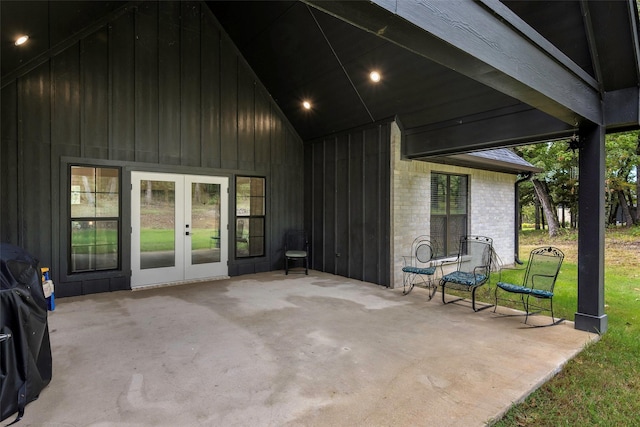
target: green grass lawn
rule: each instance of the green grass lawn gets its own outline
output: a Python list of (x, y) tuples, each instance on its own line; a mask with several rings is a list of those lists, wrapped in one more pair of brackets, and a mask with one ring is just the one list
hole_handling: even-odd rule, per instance
[[(608, 316), (609, 328), (599, 341), (590, 345), (574, 359), (568, 363), (560, 373), (521, 403), (510, 410), (495, 426), (625, 426), (638, 425), (640, 418), (640, 264), (640, 227), (629, 230), (613, 230), (606, 233), (605, 292), (605, 311)], [(531, 231), (522, 234), (520, 255), (523, 260), (532, 248), (546, 244), (556, 246), (563, 250), (567, 255), (557, 282), (554, 300), (554, 309), (557, 315), (572, 320), (577, 307), (577, 241), (575, 232), (567, 232), (551, 241), (545, 231)]]

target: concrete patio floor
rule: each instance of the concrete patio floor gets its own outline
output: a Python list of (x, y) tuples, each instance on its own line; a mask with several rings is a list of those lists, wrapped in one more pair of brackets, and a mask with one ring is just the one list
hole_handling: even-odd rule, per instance
[[(49, 318), (53, 357), (53, 379), (37, 400), (29, 404), (20, 426), (190, 426), (481, 426), (490, 422), (553, 375), (597, 335), (575, 330), (571, 322), (547, 328), (533, 328), (523, 325), (523, 317), (498, 315), (489, 310), (474, 313), (466, 302), (443, 305), (439, 294), (430, 302), (425, 289), (416, 289), (407, 296), (396, 290), (311, 270), (309, 276), (270, 272), (217, 281), (61, 299)], [(532, 323), (549, 321), (536, 315)]]

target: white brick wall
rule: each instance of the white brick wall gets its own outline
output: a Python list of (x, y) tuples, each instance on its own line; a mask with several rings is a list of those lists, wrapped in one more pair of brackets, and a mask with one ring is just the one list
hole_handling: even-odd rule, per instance
[(400, 130), (394, 122), (391, 131), (392, 157), (392, 230), (393, 242), (391, 250), (393, 275), (392, 280), (392, 287), (402, 286), (402, 275), (403, 255), (410, 255), (411, 243), (417, 235), (430, 234), (430, 171), (468, 175), (470, 180), (469, 234), (483, 235), (494, 238), (494, 248), (503, 264), (512, 264), (514, 260), (514, 186), (516, 179), (515, 175), (416, 161), (401, 160), (400, 143)]

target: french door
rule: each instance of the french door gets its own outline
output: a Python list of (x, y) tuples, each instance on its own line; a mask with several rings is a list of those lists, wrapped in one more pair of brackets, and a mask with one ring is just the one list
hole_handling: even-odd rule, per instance
[(228, 178), (221, 177), (186, 175), (146, 172), (132, 172), (131, 216), (132, 220), (131, 250), (132, 288), (228, 276), (228, 243)]

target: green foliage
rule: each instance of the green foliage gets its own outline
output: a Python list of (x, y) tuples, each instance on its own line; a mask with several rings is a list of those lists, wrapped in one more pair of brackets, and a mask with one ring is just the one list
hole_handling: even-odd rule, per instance
[[(555, 205), (562, 204), (573, 212), (577, 212), (578, 200), (578, 151), (570, 149), (567, 141), (557, 141), (524, 146), (513, 148), (516, 153), (543, 171), (534, 177), (547, 183), (551, 197)], [(637, 184), (638, 166), (640, 162), (640, 154), (638, 154), (638, 131), (607, 135), (605, 143), (606, 149), (606, 177), (607, 204), (606, 211), (610, 213), (615, 207), (617, 200), (611, 195), (616, 191), (624, 192), (632, 205), (638, 206)], [(527, 182), (520, 185), (520, 203), (526, 222), (533, 222), (532, 214), (535, 196), (532, 185)]]

